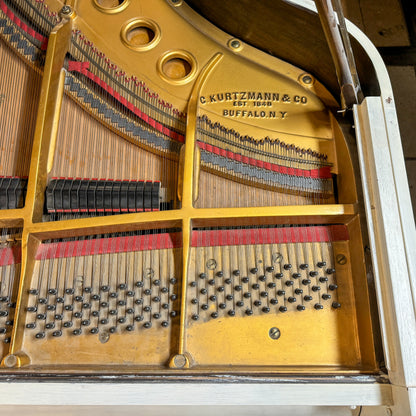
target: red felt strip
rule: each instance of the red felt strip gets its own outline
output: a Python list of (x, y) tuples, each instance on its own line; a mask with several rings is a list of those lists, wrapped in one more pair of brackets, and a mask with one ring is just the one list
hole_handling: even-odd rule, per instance
[(297, 169), (270, 163), (267, 163), (263, 161), (236, 154), (230, 151), (226, 151), (215, 146), (201, 142), (197, 142), (199, 147), (203, 150), (224, 157), (246, 164), (268, 170), (292, 176), (303, 177), (309, 177), (323, 179), (331, 179), (331, 171), (329, 166), (322, 167), (318, 169), (305, 170), (301, 169)]
[(301, 243), (344, 241), (349, 240), (349, 235), (347, 227), (343, 225), (332, 225), (328, 226), (314, 226), (298, 227), (242, 229), (222, 230), (214, 230), (194, 231), (192, 234), (192, 247), (222, 246), (237, 245), (274, 244)]
[(34, 39), (41, 42), (41, 49), (46, 51), (47, 47), (48, 39), (34, 30), (23, 22), (9, 9), (4, 1), (0, 0), (0, 8), (7, 17), (21, 29)]
[(0, 249), (0, 267), (7, 266), (14, 264), (18, 264), (21, 263), (21, 248), (20, 246), (16, 246), (11, 248), (9, 247)]
[(166, 249), (178, 248), (182, 246), (182, 242), (181, 233), (161, 233), (159, 234), (153, 234), (138, 236), (117, 237), (85, 240), (80, 240), (67, 242), (45, 243), (40, 245), (36, 254), (36, 260), (81, 256), (108, 254), (127, 252)]
[(173, 139), (183, 143), (185, 140), (184, 136), (173, 131), (158, 122), (144, 113), (125, 98), (115, 91), (106, 83), (97, 76), (88, 70), (89, 66), (89, 62), (83, 62), (69, 61), (68, 66), (68, 70), (83, 74), (106, 91), (111, 96), (135, 114), (141, 119), (161, 133)]

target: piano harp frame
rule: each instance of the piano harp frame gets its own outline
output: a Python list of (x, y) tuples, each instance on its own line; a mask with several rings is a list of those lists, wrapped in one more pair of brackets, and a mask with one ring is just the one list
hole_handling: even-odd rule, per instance
[[(416, 336), (412, 299), (409, 295), (415, 288), (411, 278), (415, 273), (415, 262), (411, 255), (415, 248), (415, 233), (406, 181), (400, 180), (405, 171), (399, 143), (400, 139), (390, 84), (383, 64), (375, 49), (360, 31), (348, 23), (349, 31), (364, 45), (376, 68), (382, 92), (381, 97), (368, 98), (363, 104), (354, 108), (358, 137), (360, 162), (379, 303), (382, 333), (387, 361), (388, 378), (383, 380), (365, 376), (345, 376), (335, 384), (328, 384), (313, 378), (291, 385), (272, 377), (260, 380), (250, 378), (251, 386), (227, 384), (203, 384), (191, 383), (174, 388), (167, 388), (168, 404), (201, 405), (205, 403), (216, 404), (290, 406), (308, 405), (343, 406), (363, 406), (391, 407), (394, 415), (403, 415), (416, 413), (416, 368), (411, 347)], [(22, 240), (22, 275), (30, 276), (34, 255), (41, 241), (50, 238), (130, 231), (140, 228), (183, 227), (184, 269), (186, 272), (191, 224), (203, 226), (220, 219), (221, 225), (235, 224), (235, 218), (239, 218), (242, 226), (252, 218), (260, 218), (266, 223), (303, 223), (306, 217), (309, 223), (318, 223), (323, 214), (328, 222), (349, 222), (357, 213), (354, 205), (299, 206), (262, 208), (261, 216), (250, 208), (193, 209), (195, 144), (193, 135), (196, 119), (198, 84), (221, 57), (217, 55), (205, 69), (195, 87), (189, 105), (185, 158), (189, 162), (183, 166), (183, 188), (179, 190), (182, 202), (181, 210), (96, 218), (93, 225), (89, 219), (43, 223), (39, 222), (43, 205), (43, 190), (46, 184), (46, 169), (50, 147), (56, 133), (56, 121), (63, 89), (61, 69), (64, 55), (60, 54), (69, 40), (72, 22), (69, 15), (48, 48), (39, 114), (34, 142), (26, 203), (23, 209), (0, 211), (0, 224), (8, 227), (24, 225)], [(104, 400), (109, 393), (108, 386), (127, 400), (123, 404), (134, 405), (157, 404), (160, 400), (158, 393), (161, 383), (120, 385), (114, 383), (105, 387), (101, 384), (90, 384), (91, 398), (80, 392), (84, 385), (80, 383), (66, 387), (58, 383), (48, 383), (49, 390), (57, 394), (39, 395), (39, 384), (27, 383), (23, 389), (17, 384), (1, 383), (1, 390), (5, 393), (0, 400), (1, 404), (74, 404), (95, 406), (100, 403), (117, 404), (121, 398)], [(28, 360), (12, 347), (19, 344), (19, 330), (13, 330), (12, 344), (9, 367), (24, 365)], [(401, 256), (397, 263), (406, 265), (409, 277), (398, 282), (394, 259)], [(386, 244), (386, 235), (396, 233), (393, 248)], [(294, 3), (313, 9), (308, 1), (294, 0)], [(23, 310), (16, 318), (15, 329), (21, 325)], [(26, 288), (24, 280), (19, 290), (19, 299)], [(384, 146), (384, 154), (375, 146), (376, 141)], [(393, 202), (389, 203), (388, 192), (394, 190)], [(410, 313), (408, 322), (397, 318)], [(179, 354), (185, 352), (179, 347)], [(403, 297), (404, 302), (396, 302)], [(385, 288), (391, 289), (388, 295)]]

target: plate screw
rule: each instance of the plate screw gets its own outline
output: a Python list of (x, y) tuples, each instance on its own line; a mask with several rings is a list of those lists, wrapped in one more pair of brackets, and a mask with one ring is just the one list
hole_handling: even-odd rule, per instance
[(269, 337), (274, 340), (275, 340), (279, 339), (281, 334), (280, 330), (276, 327), (272, 327), (269, 331)]
[(108, 332), (106, 331), (104, 331), (99, 334), (99, 339), (101, 343), (105, 343), (109, 340), (110, 336)]
[(209, 259), (206, 264), (206, 265), (209, 270), (213, 270), (216, 269), (217, 265), (217, 263), (215, 259)]
[(71, 13), (72, 10), (70, 6), (66, 5), (61, 9), (61, 14), (67, 15)]
[(146, 268), (144, 274), (145, 278), (149, 279), (154, 277), (155, 272), (154, 271), (152, 268)]
[(175, 356), (173, 362), (176, 368), (181, 368), (185, 367), (186, 363), (186, 357), (184, 356), (185, 355), (179, 354)]
[(347, 263), (347, 259), (345, 255), (341, 254), (340, 254), (336, 256), (336, 260), (338, 264), (343, 265), (345, 265)]
[(272, 262), (275, 263), (281, 263), (283, 260), (283, 255), (280, 253), (273, 253), (272, 256)]
[(232, 40), (230, 43), (230, 46), (235, 49), (239, 48), (241, 45), (240, 41), (236, 40)]
[(310, 75), (306, 75), (302, 77), (302, 82), (306, 84), (311, 84), (313, 80), (311, 76)]

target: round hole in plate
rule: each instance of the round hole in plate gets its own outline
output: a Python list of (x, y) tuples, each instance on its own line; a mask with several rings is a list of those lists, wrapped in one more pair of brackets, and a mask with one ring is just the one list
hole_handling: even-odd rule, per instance
[(138, 26), (140, 27), (135, 27), (130, 30), (126, 35), (127, 40), (131, 45), (136, 46), (140, 46), (147, 45), (154, 39), (155, 35), (154, 31), (151, 28), (143, 26)]
[(121, 33), (121, 38), (124, 44), (128, 47), (134, 50), (141, 51), (150, 49), (154, 47), (158, 42), (160, 38), (160, 32), (159, 28), (156, 23), (148, 19), (142, 18), (134, 19), (127, 22), (122, 26)]
[(93, 0), (93, 2), (96, 8), (105, 13), (110, 13), (110, 14), (119, 12), (123, 10), (127, 7), (130, 0)]
[(186, 60), (182, 58), (178, 57), (176, 58), (172, 58), (165, 61), (162, 66), (162, 70), (165, 76), (171, 79), (175, 80), (182, 79), (189, 75), (192, 69), (191, 64)]
[(185, 83), (192, 79), (196, 72), (196, 61), (188, 52), (184, 51), (177, 51), (175, 52), (170, 52), (166, 54), (159, 60), (158, 65), (158, 69), (161, 76), (163, 78), (167, 81), (172, 83), (179, 84)]

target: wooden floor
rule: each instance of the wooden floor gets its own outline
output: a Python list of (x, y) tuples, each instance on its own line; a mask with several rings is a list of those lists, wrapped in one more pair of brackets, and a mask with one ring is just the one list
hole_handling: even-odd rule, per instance
[(416, 2), (412, 0), (342, 0), (346, 16), (364, 31), (378, 48), (387, 65), (394, 91), (396, 104), (409, 183), (415, 216), (416, 216)]

